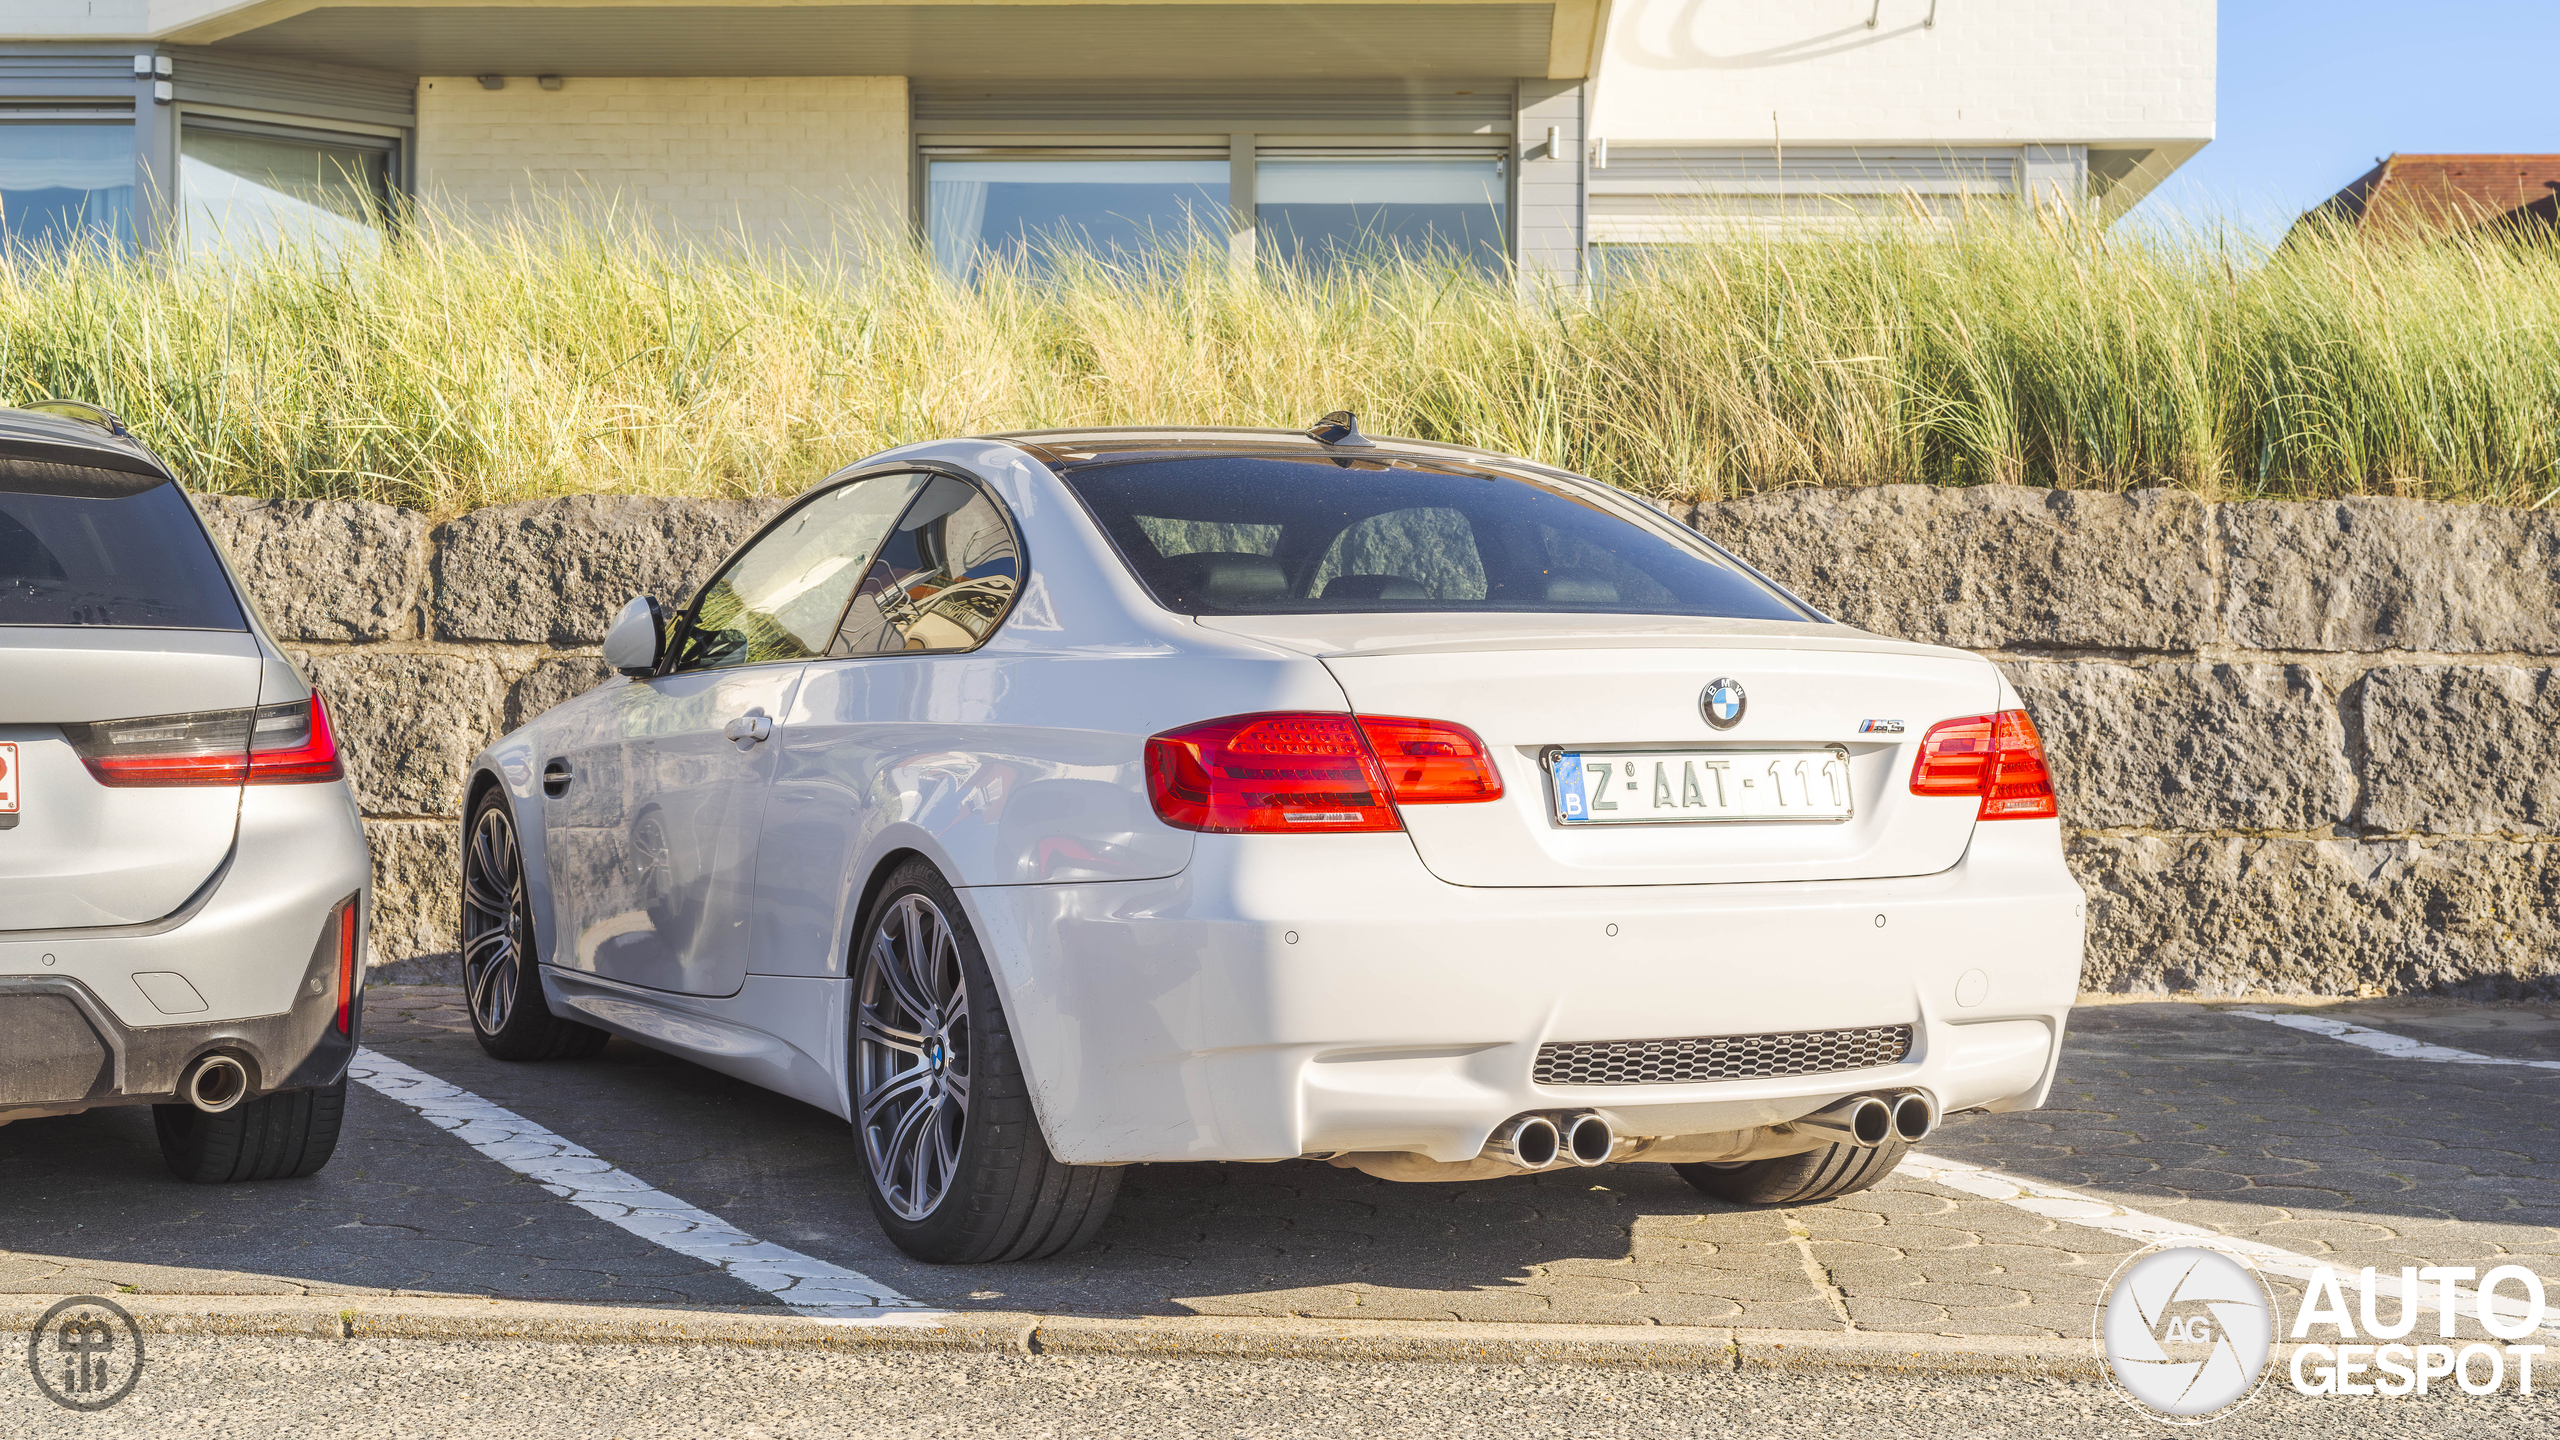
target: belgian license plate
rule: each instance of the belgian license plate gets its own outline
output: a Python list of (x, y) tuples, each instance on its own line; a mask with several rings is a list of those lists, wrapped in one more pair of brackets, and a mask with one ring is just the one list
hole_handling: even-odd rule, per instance
[(1565, 750), (1548, 752), (1557, 819), (1566, 824), (1690, 823), (1725, 821), (1847, 820), (1854, 812), (1846, 749), (1829, 747), (1820, 749), (1683, 751)]
[(15, 825), (21, 799), (18, 746), (14, 743), (0, 742), (0, 827)]

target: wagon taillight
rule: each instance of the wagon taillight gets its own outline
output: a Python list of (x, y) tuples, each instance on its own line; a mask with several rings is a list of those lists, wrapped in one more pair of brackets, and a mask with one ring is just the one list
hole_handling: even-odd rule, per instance
[(345, 773), (322, 697), (315, 690), (304, 700), (240, 709), (63, 725), (63, 732), (99, 784), (117, 788), (314, 782), (337, 780)]

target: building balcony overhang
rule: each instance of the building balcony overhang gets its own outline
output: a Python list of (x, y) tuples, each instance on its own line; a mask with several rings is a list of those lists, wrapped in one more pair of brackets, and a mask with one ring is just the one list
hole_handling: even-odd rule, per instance
[(1591, 74), (1605, 30), (1608, 0), (1491, 3), (1487, 0), (1114, 0), (854, 0), (571, 0), (469, 5), (410, 0), (145, 0), (146, 30), (124, 35), (28, 34), (11, 38), (129, 40), (203, 46), (262, 56), (420, 75), (707, 76), (894, 75), (933, 80), (1430, 79), (1498, 75), (1578, 80)]

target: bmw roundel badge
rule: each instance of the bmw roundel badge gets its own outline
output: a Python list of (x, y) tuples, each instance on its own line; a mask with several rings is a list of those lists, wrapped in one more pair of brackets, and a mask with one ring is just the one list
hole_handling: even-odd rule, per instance
[(1730, 729), (1741, 720), (1747, 707), (1747, 697), (1742, 685), (1732, 678), (1719, 677), (1709, 682), (1701, 697), (1701, 712), (1708, 724), (1718, 730)]

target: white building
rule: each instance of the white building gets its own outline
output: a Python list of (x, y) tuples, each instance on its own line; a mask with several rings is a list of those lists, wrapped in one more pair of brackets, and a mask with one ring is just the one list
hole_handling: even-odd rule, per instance
[(681, 232), (792, 246), (820, 246), (846, 227), (910, 226), (958, 269), (1064, 231), (1105, 247), (1206, 226), (1236, 248), (1308, 255), (1383, 238), (1430, 241), (1562, 279), (1586, 272), (1598, 247), (1677, 241), (1724, 224), (1784, 224), (1895, 204), (1940, 208), (2040, 196), (2119, 213), (2211, 138), (2214, 76), (2213, 0), (1561, 0), (1534, 4), (1457, 0), (1104, 3), (790, 3), (786, 0), (10, 0), (0, 11), (0, 232), (22, 246), (87, 233), (154, 248), (302, 233), (359, 245), (396, 222), (405, 196), (489, 217), (541, 200), (615, 204)]

